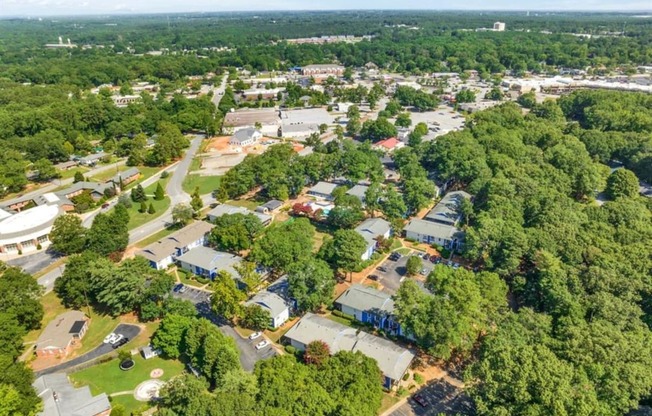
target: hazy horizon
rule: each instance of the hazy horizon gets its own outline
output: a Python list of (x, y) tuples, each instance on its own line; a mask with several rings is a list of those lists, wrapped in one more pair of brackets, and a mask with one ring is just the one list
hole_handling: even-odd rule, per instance
[(528, 0), (518, 2), (501, 0), (493, 1), (489, 8), (486, 1), (469, 0), (462, 6), (457, 2), (450, 0), (443, 0), (434, 7), (424, 7), (423, 0), (404, 0), (398, 8), (395, 2), (387, 0), (360, 0), (353, 2), (346, 0), (316, 0), (308, 4), (304, 1), (292, 0), (279, 0), (273, 3), (260, 0), (222, 0), (218, 4), (210, 0), (190, 0), (181, 2), (177, 0), (135, 0), (131, 1), (87, 0), (15, 0), (4, 0), (0, 13), (0, 17), (32, 17), (119, 14), (225, 12), (325, 11), (368, 10), (421, 10), (444, 11), (489, 11), (504, 12), (519, 11), (546, 12), (647, 12), (652, 10), (652, 0), (626, 0), (616, 3), (612, 1), (596, 0), (565, 1), (553, 0), (544, 4)]

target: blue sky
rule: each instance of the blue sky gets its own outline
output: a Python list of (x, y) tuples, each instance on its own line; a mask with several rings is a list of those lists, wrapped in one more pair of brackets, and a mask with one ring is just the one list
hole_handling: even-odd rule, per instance
[(31, 16), (124, 13), (150, 13), (216, 11), (306, 10), (379, 9), (430, 9), (443, 10), (447, 9), (464, 10), (573, 10), (600, 11), (652, 11), (652, 0), (556, 0), (542, 1), (524, 0), (518, 1), (496, 0), (468, 0), (461, 2), (457, 0), (441, 0), (437, 1), (419, 0), (336, 0), (183, 0), (0, 0), (0, 15), (8, 16), (23, 15)]

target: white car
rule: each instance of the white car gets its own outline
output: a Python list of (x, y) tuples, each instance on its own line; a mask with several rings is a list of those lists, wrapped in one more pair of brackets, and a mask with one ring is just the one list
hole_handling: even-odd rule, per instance
[(117, 339), (118, 335), (114, 333), (110, 333), (104, 338), (103, 343), (108, 344), (113, 344)]
[(266, 347), (266, 346), (270, 345), (270, 341), (266, 340), (264, 340), (260, 342), (255, 346), (256, 350), (259, 350)]
[(255, 332), (248, 336), (249, 340), (254, 340), (260, 337), (263, 334), (260, 332)]
[(112, 345), (116, 343), (124, 338), (124, 335), (120, 334), (117, 334), (109, 343)]

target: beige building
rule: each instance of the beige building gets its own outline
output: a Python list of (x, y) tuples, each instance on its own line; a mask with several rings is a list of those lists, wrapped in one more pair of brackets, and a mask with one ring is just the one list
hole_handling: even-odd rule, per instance
[(73, 347), (80, 343), (88, 328), (90, 319), (82, 312), (78, 311), (69, 311), (57, 316), (53, 321), (51, 321), (48, 325), (38, 339), (36, 343), (36, 353), (38, 357), (57, 356), (64, 357), (72, 351)]

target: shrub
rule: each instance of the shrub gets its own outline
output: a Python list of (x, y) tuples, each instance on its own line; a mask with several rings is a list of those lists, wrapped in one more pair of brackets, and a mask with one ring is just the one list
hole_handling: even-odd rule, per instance
[(36, 250), (41, 250), (42, 249), (42, 245), (40, 244), (41, 243), (37, 244), (36, 248), (38, 249)]
[(207, 284), (211, 282), (211, 280), (210, 278), (202, 277), (204, 276), (195, 275), (194, 278), (197, 282), (204, 284)]
[(164, 179), (170, 176), (169, 172), (167, 171), (163, 171), (160, 176), (160, 178)]
[(407, 381), (409, 378), (409, 373), (405, 373), (402, 378), (402, 380)]
[(424, 380), (423, 376), (417, 373), (414, 373), (413, 377), (414, 381), (418, 384), (423, 384)]
[(346, 319), (351, 321), (355, 318), (353, 316), (346, 314), (338, 310), (333, 310), (332, 313), (335, 316)]
[(291, 345), (286, 345), (284, 348), (285, 352), (289, 353), (287, 354), (297, 355), (298, 351), (298, 349)]

